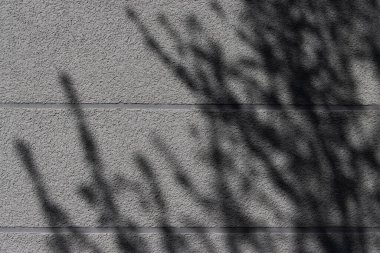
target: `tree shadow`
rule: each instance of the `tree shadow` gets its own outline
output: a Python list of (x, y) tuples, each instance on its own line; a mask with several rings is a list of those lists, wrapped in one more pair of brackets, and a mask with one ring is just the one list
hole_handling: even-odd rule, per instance
[[(219, 223), (225, 230), (226, 252), (243, 252), (242, 244), (257, 252), (281, 252), (275, 237), (270, 234), (270, 228), (283, 227), (292, 228), (293, 234), (292, 252), (369, 252), (370, 242), (366, 228), (378, 226), (380, 193), (377, 187), (379, 180), (379, 160), (378, 111), (367, 110), (360, 95), (360, 84), (353, 68), (358, 61), (372, 64), (376, 77), (380, 78), (380, 43), (373, 32), (379, 23), (377, 1), (243, 1), (239, 25), (235, 30), (236, 40), (246, 46), (246, 52), (232, 60), (228, 59), (223, 45), (207, 32), (206, 26), (193, 14), (185, 18), (185, 35), (162, 13), (158, 20), (174, 45), (174, 50), (169, 51), (132, 9), (127, 9), (127, 15), (138, 27), (147, 45), (201, 103), (201, 115), (207, 122), (207, 138), (202, 140), (206, 143), (201, 161), (213, 176), (210, 186), (212, 194), (197, 186), (198, 182), (183, 166), (180, 157), (170, 149), (164, 139), (159, 136), (152, 137), (152, 145), (165, 159), (177, 185), (190, 196), (192, 201), (206, 210), (208, 215), (217, 217)], [(99, 215), (99, 226), (111, 228), (115, 236), (115, 242), (121, 252), (146, 252), (148, 242), (136, 232), (133, 237), (125, 230), (138, 231), (137, 226), (128, 213), (121, 213), (116, 203), (113, 182), (106, 179), (96, 142), (88, 127), (76, 92), (68, 76), (63, 74), (59, 79), (75, 116), (87, 163), (91, 170), (93, 184), (81, 186), (80, 194)], [(189, 252), (196, 251), (188, 237), (176, 233), (170, 221), (170, 200), (165, 197), (163, 184), (157, 176), (157, 169), (148, 154), (138, 153), (135, 157), (137, 166), (150, 189), (151, 197), (147, 197), (139, 190), (140, 184), (120, 176), (118, 187), (126, 187), (139, 193), (142, 205), (154, 204), (157, 208), (157, 222), (165, 252)], [(55, 236), (53, 251), (72, 252), (76, 250), (74, 244), (80, 241), (80, 246), (96, 252), (102, 252), (95, 243), (77, 229), (68, 216), (49, 196), (28, 145), (22, 141), (17, 141), (17, 149), (34, 184), (43, 210)], [(230, 18), (218, 2), (212, 1), (209, 6), (223, 22), (228, 23)], [(212, 240), (205, 237), (202, 243), (208, 252), (217, 252)], [(253, 232), (258, 228), (268, 229), (268, 236)], [(252, 105), (268, 105), (266, 110), (252, 109)], [(193, 127), (194, 137), (200, 139), (200, 129)], [(75, 241), (62, 234), (62, 229), (72, 235)], [(186, 224), (198, 224), (189, 218)], [(375, 124), (367, 123), (375, 118)], [(236, 90), (244, 90), (243, 95)]]

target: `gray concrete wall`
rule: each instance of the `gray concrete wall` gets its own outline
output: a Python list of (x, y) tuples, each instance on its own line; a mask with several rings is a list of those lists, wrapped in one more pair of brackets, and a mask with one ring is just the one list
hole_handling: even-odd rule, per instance
[(379, 186), (380, 46), (378, 5), (369, 1), (334, 2), (248, 1), (169, 0), (151, 1), (63, 1), (51, 0), (15, 1), (1, 0), (0, 6), (0, 252), (375, 252), (380, 251), (380, 195)]

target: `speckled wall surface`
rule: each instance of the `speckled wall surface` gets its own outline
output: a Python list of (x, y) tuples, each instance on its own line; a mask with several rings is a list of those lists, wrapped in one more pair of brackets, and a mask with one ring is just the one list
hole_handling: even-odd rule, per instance
[(109, 0), (69, 1), (47, 0), (21, 1), (0, 0), (0, 252), (320, 252), (380, 252), (380, 165), (379, 129), (380, 67), (379, 4), (375, 1), (247, 1)]

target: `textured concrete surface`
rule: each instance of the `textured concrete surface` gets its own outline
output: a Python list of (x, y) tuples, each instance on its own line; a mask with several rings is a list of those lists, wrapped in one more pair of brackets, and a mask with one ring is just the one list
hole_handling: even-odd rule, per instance
[[(380, 44), (378, 14), (364, 0), (340, 5), (327, 0), (317, 8), (310, 6), (292, 6), (291, 1), (254, 1), (259, 8), (247, 8), (243, 1), (220, 1), (198, 0), (185, 1), (171, 0), (110, 0), (76, 1), (38, 0), (30, 1), (0, 0), (0, 252), (251, 252), (380, 252), (380, 207), (379, 203), (380, 125), (379, 118)], [(67, 85), (60, 74), (65, 73), (72, 79), (77, 94)], [(272, 5), (272, 2), (289, 4), (288, 8)], [(231, 103), (247, 104), (234, 107)]]
[[(131, 21), (127, 19), (125, 9), (128, 4), (122, 0), (81, 2), (73, 1), (44, 1), (15, 2), (11, 1), (1, 1), (0, 49), (1, 53), (0, 74), (3, 80), (0, 91), (0, 102), (64, 102), (60, 88), (57, 84), (57, 71), (66, 71), (80, 84), (78, 88), (83, 102), (138, 103), (188, 103), (197, 101), (146, 47), (137, 28)], [(176, 1), (165, 1), (158, 3), (154, 1), (132, 1), (128, 3), (144, 12), (145, 16), (155, 20), (159, 11), (167, 10), (177, 21), (184, 17), (189, 11), (200, 12), (207, 16), (211, 14), (204, 7), (208, 5), (206, 1), (196, 1), (180, 3)], [(162, 30), (161, 37), (166, 34)]]
[[(0, 20), (0, 74), (2, 81), (0, 89), (0, 99), (1, 103), (12, 102), (22, 102), (26, 103), (37, 102), (64, 102), (60, 88), (57, 84), (57, 71), (66, 71), (72, 76), (78, 85), (79, 94), (83, 102), (128, 103), (172, 103), (177, 104), (213, 102), (196, 96), (190, 92), (144, 43), (142, 36), (134, 23), (126, 17), (125, 7), (129, 6), (136, 10), (149, 28), (154, 32), (154, 36), (168, 54), (178, 59), (175, 42), (157, 21), (159, 13), (167, 15), (171, 24), (188, 41), (191, 37), (184, 27), (189, 15), (193, 14), (198, 17), (209, 36), (219, 43), (227, 62), (234, 63), (247, 56), (255, 55), (246, 44), (237, 38), (236, 29), (246, 24), (237, 20), (242, 11), (242, 4), (238, 1), (220, 1), (229, 20), (221, 20), (212, 10), (208, 0), (179, 2), (175, 0), (147, 1), (128, 1), (116, 0), (88, 1), (84, 2), (47, 0), (31, 1), (10, 1), (2, 0)], [(358, 96), (356, 103), (369, 104), (378, 104), (380, 93), (376, 71), (377, 67), (368, 61), (352, 57), (350, 70), (360, 84), (357, 90), (350, 88), (344, 91)], [(251, 87), (241, 80), (228, 79), (228, 85), (242, 103), (267, 103), (263, 97), (256, 95), (249, 97), (246, 93)], [(264, 89), (270, 84), (271, 74), (258, 69), (254, 73)], [(289, 102), (285, 91), (281, 96), (285, 101)], [(354, 46), (350, 51), (357, 51)]]
[[(170, 237), (157, 234), (145, 234), (133, 235), (133, 241), (139, 244), (141, 252), (167, 252), (168, 248), (166, 243), (169, 241), (178, 241), (176, 249), (182, 252), (218, 252), (222, 253), (229, 252), (237, 252), (268, 253), (273, 252), (290, 253), (296, 250), (304, 250), (308, 252), (321, 252), (321, 245), (312, 241), (323, 240), (324, 235), (312, 234), (301, 235), (297, 234), (252, 234), (248, 235), (236, 234), (231, 235), (225, 234), (185, 234), (175, 235)], [(18, 253), (41, 252), (51, 252), (52, 248), (49, 246), (54, 239), (52, 234), (44, 234), (40, 235), (32, 234), (21, 234), (0, 234), (0, 240), (6, 243), (0, 246), (1, 252), (7, 253), (20, 252)], [(102, 252), (117, 252), (120, 250), (115, 242), (115, 237), (111, 234), (86, 234), (86, 239), (94, 245)], [(378, 252), (380, 244), (379, 237), (377, 234), (369, 233), (366, 237), (368, 244), (365, 249), (353, 247), (354, 252), (359, 252), (362, 250), (369, 252)], [(96, 251), (87, 247), (76, 238), (69, 235), (63, 235), (70, 243), (71, 252), (85, 252), (91, 253)], [(303, 236), (308, 242), (301, 246), (296, 240)], [(249, 242), (256, 241), (267, 242), (254, 246)], [(338, 235), (331, 235), (334, 239)], [(236, 241), (235, 245), (229, 242)]]
[[(260, 111), (255, 113), (255, 119), (260, 118), (265, 124), (277, 126), (272, 134), (281, 138), (277, 140), (279, 146), (274, 145), (270, 139), (262, 136), (254, 121), (244, 123), (252, 132), (251, 140), (266, 152), (267, 156), (248, 152), (246, 138), (237, 125), (225, 126), (219, 130), (224, 134), (216, 135), (207, 118), (200, 111), (168, 110), (136, 110), (86, 109), (89, 125), (94, 134), (110, 193), (123, 216), (119, 225), (130, 223), (139, 226), (239, 226), (249, 224), (253, 226), (291, 226), (300, 221), (305, 226), (318, 226), (358, 225), (373, 226), (379, 211), (376, 202), (376, 169), (370, 163), (357, 170), (350, 163), (361, 162), (361, 154), (352, 152), (374, 146), (374, 155), (378, 158), (378, 123), (379, 111), (357, 112), (319, 112), (321, 118), (326, 118), (321, 129), (332, 134), (327, 140), (332, 147), (339, 144), (332, 141), (341, 134), (346, 136), (348, 143), (331, 151), (344, 166), (337, 169), (341, 176), (347, 175), (347, 180), (354, 180), (349, 186), (359, 197), (343, 210), (348, 217), (341, 217), (343, 211), (339, 205), (340, 197), (335, 195), (336, 187), (340, 186), (331, 179), (330, 167), (334, 164), (322, 148), (317, 155), (307, 146), (319, 141), (307, 116), (303, 112)], [(38, 182), (29, 175), (15, 149), (15, 139), (23, 139), (30, 144), (41, 183), (46, 189), (48, 197), (72, 218), (72, 223), (79, 226), (101, 226), (99, 210), (85, 201), (80, 189), (89, 185), (95, 173), (92, 165), (86, 164), (75, 122), (69, 110), (59, 109), (41, 110), (26, 109), (2, 110), (1, 112), (2, 129), (1, 142), (1, 181), (0, 225), (5, 226), (47, 226), (44, 220), (46, 214), (41, 208), (41, 200), (36, 192)], [(222, 165), (217, 165), (213, 158), (215, 150), (212, 136), (217, 136), (219, 144), (217, 148), (223, 155)], [(323, 204), (324, 220), (319, 220), (313, 213), (313, 200)], [(346, 133), (334, 133), (334, 129), (345, 120), (355, 117), (355, 121), (345, 125)], [(300, 125), (292, 129), (282, 120), (287, 116)], [(273, 175), (274, 171), (288, 184), (288, 190)], [(294, 163), (302, 156), (308, 157), (308, 163)], [(327, 171), (318, 177), (318, 166), (322, 166)], [(289, 150), (280, 146), (285, 141), (292, 144)], [(321, 164), (313, 165), (313, 156), (317, 156)], [(243, 120), (250, 112), (239, 115)], [(226, 200), (232, 206), (223, 206)], [(297, 196), (302, 199), (303, 203), (298, 203)], [(221, 113), (212, 113), (220, 118)], [(96, 205), (102, 206), (102, 199)], [(223, 171), (223, 164), (228, 170)]]

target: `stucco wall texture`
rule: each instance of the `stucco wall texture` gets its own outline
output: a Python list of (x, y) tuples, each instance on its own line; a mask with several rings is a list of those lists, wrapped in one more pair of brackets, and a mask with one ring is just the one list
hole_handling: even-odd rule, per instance
[(98, 0), (80, 1), (36, 0), (30, 1), (0, 0), (0, 253), (56, 252), (380, 252), (380, 153), (379, 132), (380, 68), (379, 3), (375, 1), (330, 1), (166, 0)]

